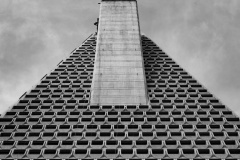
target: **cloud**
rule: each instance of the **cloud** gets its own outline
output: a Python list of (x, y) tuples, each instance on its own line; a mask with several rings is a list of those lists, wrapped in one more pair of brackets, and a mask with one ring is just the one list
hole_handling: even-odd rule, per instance
[[(240, 15), (240, 2), (235, 0), (231, 1), (218, 0), (208, 1), (187, 0), (181, 1), (156, 1), (153, 0), (149, 3), (140, 0), (140, 14), (142, 22), (142, 31), (143, 31), (158, 44), (163, 50), (207, 88), (217, 97), (223, 101), (226, 105), (238, 113), (240, 113), (239, 105), (240, 87), (239, 80), (240, 82), (240, 67), (239, 62), (240, 56), (238, 47), (240, 44), (240, 29), (238, 18)], [(143, 24), (143, 20), (147, 20), (147, 23)]]
[[(45, 1), (47, 0), (39, 1), (18, 0), (20, 1), (1, 1), (0, 12), (0, 76), (0, 98), (1, 102), (0, 106), (2, 114), (7, 108), (12, 106), (24, 92), (30, 89), (37, 84), (42, 77), (52, 69), (75, 48), (80, 45), (82, 41), (95, 31), (93, 24), (98, 15), (98, 6), (96, 1), (83, 1), (79, 3), (75, 0), (71, 3), (64, 1)], [(85, 14), (90, 11), (93, 14)], [(93, 3), (96, 5), (89, 5)]]

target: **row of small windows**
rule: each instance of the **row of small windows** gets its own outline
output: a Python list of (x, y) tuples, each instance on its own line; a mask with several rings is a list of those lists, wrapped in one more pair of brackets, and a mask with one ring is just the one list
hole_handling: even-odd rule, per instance
[(83, 58), (95, 58), (95, 52), (84, 52), (79, 54), (75, 54), (71, 55), (68, 59), (65, 60), (68, 61), (74, 61), (74, 59)]
[[(76, 104), (78, 103), (77, 100), (82, 100), (86, 99), (90, 97), (90, 94), (65, 94), (61, 95), (57, 94), (53, 94), (51, 95), (39, 95), (41, 96), (33, 95), (26, 95), (24, 99), (22, 100), (29, 100), (33, 99), (36, 100), (40, 100), (42, 105), (47, 105), (56, 104), (54, 103), (58, 100), (62, 100), (66, 101), (67, 104)], [(71, 101), (74, 100), (76, 101)]]
[(56, 73), (55, 75), (56, 71), (53, 76), (51, 73), (49, 76), (43, 77), (47, 80), (54, 80), (61, 77), (65, 77), (65, 78), (73, 76), (71, 77), (77, 77), (87, 75), (92, 75), (92, 71), (94, 70), (90, 69), (85, 70), (84, 68), (83, 72), (70, 72), (72, 73), (65, 72), (60, 74), (62, 75), (56, 75)]
[(84, 63), (81, 62), (78, 66), (76, 62), (75, 64), (77, 65), (75, 65), (71, 63), (68, 63), (71, 65), (59, 65), (58, 68), (70, 68), (68, 69), (72, 68), (70, 69), (76, 68), (80, 69), (85, 68), (93, 68), (94, 67), (93, 63), (94, 65), (94, 62), (90, 63), (86, 63), (82, 62)]
[(93, 52), (95, 49), (96, 48), (95, 45), (88, 45), (84, 47), (79, 47), (79, 49), (76, 49), (75, 52), (81, 52), (79, 53), (84, 52)]
[(127, 149), (138, 148), (142, 148), (146, 149), (146, 148), (150, 147), (153, 149), (159, 148), (158, 149), (167, 147), (171, 149), (176, 149), (177, 147), (190, 148), (194, 148), (194, 146), (206, 149), (208, 147), (216, 148), (220, 149), (221, 148), (225, 145), (235, 149), (239, 145), (239, 141), (233, 140), (223, 140), (225, 141), (217, 140), (208, 140), (210, 141), (202, 140), (182, 140), (178, 141), (174, 140), (136, 140), (135, 141), (131, 140), (119, 140), (121, 141), (113, 140), (95, 140), (89, 141), (85, 140), (77, 141), (70, 140), (64, 141), (55, 140), (43, 141), (36, 141), (32, 140), (34, 141), (4, 141), (0, 142), (0, 145), (2, 149), (12, 149), (16, 148), (23, 149), (28, 148), (30, 145), (32, 149), (47, 148), (55, 149), (61, 147), (65, 149), (79, 148), (81, 149), (94, 148), (104, 148), (102, 147), (110, 148), (114, 148), (114, 149), (120, 146), (121, 147)]
[(157, 83), (149, 83), (147, 84), (148, 88), (158, 88), (163, 89), (161, 88), (165, 89), (163, 88), (167, 89), (170, 88), (175, 89), (179, 89), (183, 88), (187, 89), (189, 88), (198, 89), (202, 89), (202, 86), (196, 83), (192, 84), (163, 84), (159, 83), (161, 84)]
[[(62, 105), (66, 104), (69, 105), (73, 104), (71, 105), (75, 104), (74, 105), (83, 103), (85, 104), (89, 103), (88, 102), (87, 98), (85, 101), (84, 99), (78, 100), (74, 99), (66, 100), (66, 101), (62, 99), (52, 100), (48, 99), (50, 100), (44, 100), (42, 101), (38, 99), (39, 100), (32, 100), (30, 101), (26, 99), (24, 100), (20, 100), (19, 102), (20, 106), (22, 104), (26, 105), (28, 104), (33, 105), (33, 104), (37, 105), (44, 104), (52, 104), (54, 103), (56, 105)], [(83, 96), (81, 95), (76, 98), (80, 98)]]
[(78, 86), (91, 86), (92, 81), (90, 79), (87, 79), (83, 80), (75, 80), (72, 82), (70, 81), (69, 83), (69, 80), (64, 80), (63, 83), (59, 83), (58, 81), (52, 81), (56, 83), (51, 83), (51, 85), (48, 81), (46, 84), (44, 80), (41, 84), (40, 84), (36, 86), (37, 90), (39, 88), (69, 88), (70, 91), (71, 89), (71, 87), (76, 88), (81, 88)]
[[(94, 62), (94, 57), (88, 58), (90, 57), (85, 57), (87, 58), (79, 58), (74, 60), (74, 62), (72, 61), (67, 61), (61, 62), (63, 63), (58, 66), (60, 68), (66, 68), (64, 67), (73, 68), (77, 67), (79, 68), (84, 67), (81, 65), (86, 65), (84, 66), (88, 65), (91, 66)], [(76, 63), (79, 62), (81, 63)]]
[(184, 75), (182, 76), (186, 75), (185, 72), (174, 68), (167, 69), (161, 68), (163, 67), (160, 67), (156, 68), (145, 68), (145, 70), (147, 73), (147, 75), (153, 75), (151, 76), (159, 75), (161, 79), (161, 76), (165, 74), (165, 75), (169, 74), (167, 75)]
[[(82, 92), (71, 92), (69, 91), (71, 90), (66, 90), (70, 92), (58, 92), (51, 93), (51, 92), (43, 94), (38, 96), (37, 94), (30, 94), (26, 95), (24, 99), (19, 102), (21, 103), (25, 103), (26, 101), (24, 100), (33, 100), (29, 103), (34, 103), (49, 103), (51, 104), (56, 103), (60, 103), (61, 100), (67, 100), (67, 103), (73, 103), (77, 103), (76, 99), (82, 98), (85, 97), (89, 97), (89, 94), (85, 94)], [(169, 95), (163, 94), (158, 94), (154, 93), (156, 94), (151, 94), (150, 97), (154, 97), (153, 101), (154, 100), (156, 99), (160, 99), (159, 102), (163, 104), (176, 104), (174, 105), (183, 104), (204, 104), (219, 104), (219, 101), (213, 98), (208, 100), (200, 99), (197, 100), (195, 96), (179, 95), (173, 95), (167, 94)], [(90, 88), (90, 86), (86, 85), (82, 87), (85, 88)], [(202, 97), (197, 97), (200, 98)]]
[[(118, 157), (118, 159), (121, 158), (132, 160), (134, 158), (133, 160), (140, 160), (137, 158), (149, 160), (147, 158), (151, 157), (155, 160), (154, 158), (164, 160), (172, 160), (168, 158), (176, 159), (181, 157), (188, 158), (194, 158), (198, 156), (202, 158), (211, 160), (212, 155), (215, 155), (217, 158), (212, 158), (216, 160), (228, 157), (235, 158), (240, 158), (240, 149), (41, 149), (15, 149), (9, 150), (7, 149), (0, 151), (0, 158), (2, 159), (8, 157), (10, 154), (14, 158), (22, 158), (26, 155), (29, 159), (36, 159), (41, 156), (47, 159), (56, 158), (66, 159), (70, 158), (82, 159), (86, 158), (89, 160), (89, 157), (95, 159), (101, 159), (103, 156), (107, 158), (113, 159)], [(234, 158), (230, 160), (235, 160)], [(202, 159), (197, 158), (200, 160)], [(133, 157), (138, 157), (136, 158)], [(104, 159), (107, 160), (109, 159)]]
[(152, 68), (148, 68), (150, 69), (145, 68), (145, 71), (149, 73), (147, 74), (154, 75), (160, 75), (158, 76), (167, 75), (186, 75), (185, 72), (181, 71), (179, 71), (176, 69), (170, 68), (172, 69), (164, 69), (160, 67), (156, 69)]
[(157, 53), (157, 51), (153, 51), (156, 53), (154, 55), (152, 51), (152, 53), (149, 53), (143, 52), (144, 64), (163, 64), (170, 67), (171, 66), (178, 66), (173, 60), (163, 53)]
[(94, 45), (93, 49), (89, 50), (83, 49), (79, 50), (78, 48), (75, 52), (71, 53), (73, 54), (69, 56), (71, 57), (69, 57), (70, 59), (73, 58), (81, 58), (83, 55), (83, 58), (88, 57), (94, 57), (92, 56), (96, 53), (95, 52), (96, 47)]
[(146, 72), (145, 71), (146, 77), (146, 79), (157, 79), (161, 80), (159, 79), (164, 80), (189, 80), (193, 78), (191, 76), (187, 76), (173, 75), (166, 75), (168, 76), (164, 75), (159, 76), (161, 75), (151, 75), (150, 73)]
[(154, 56), (152, 55), (146, 55), (146, 52), (143, 58), (144, 58), (144, 64), (146, 67), (147, 68), (153, 67), (158, 68), (160, 66), (164, 68), (165, 69), (175, 68), (176, 69), (181, 69), (178, 64), (177, 64), (169, 58), (166, 55), (166, 58), (163, 57), (163, 55)]
[(51, 80), (53, 81), (49, 80), (45, 80), (41, 81), (41, 84), (49, 85), (50, 83), (53, 84), (77, 84), (90, 83), (91, 85), (92, 81), (90, 79), (84, 80), (79, 80), (81, 79), (77, 80), (73, 80), (75, 81), (69, 80), (60, 80), (62, 81), (58, 80)]
[[(66, 130), (62, 132), (56, 132), (56, 129), (48, 129), (49, 131), (40, 132), (39, 129), (35, 129), (35, 131), (27, 132), (26, 131), (22, 132), (4, 132), (0, 133), (0, 140), (3, 141), (11, 140), (20, 141), (25, 139), (28, 140), (54, 140), (55, 138), (58, 140), (66, 140), (70, 138), (70, 139), (75, 140), (88, 140), (90, 141), (98, 139), (103, 140), (109, 140), (113, 139), (118, 140), (124, 140), (128, 139), (134, 141), (143, 139), (144, 140), (174, 140), (174, 144), (177, 145), (176, 141), (179, 140), (178, 141), (183, 139), (188, 140), (206, 140), (219, 140), (223, 141), (227, 139), (228, 140), (238, 140), (238, 142), (240, 138), (239, 136), (239, 132), (154, 132), (156, 131), (148, 132), (135, 132), (131, 131), (127, 132), (119, 131), (111, 132), (113, 131), (107, 131), (97, 132), (92, 129), (92, 131), (88, 132), (70, 131), (70, 132)], [(205, 143), (201, 145), (207, 145), (209, 144)]]
[(36, 97), (38, 94), (40, 98), (46, 98), (46, 96), (53, 95), (59, 95), (63, 94), (68, 95), (75, 95), (73, 94), (80, 95), (84, 95), (84, 93), (86, 93), (90, 92), (90, 90), (86, 90), (77, 88), (75, 91), (74, 88), (70, 88), (72, 89), (67, 89), (63, 90), (61, 89), (49, 90), (51, 89), (43, 90), (37, 90), (39, 89), (32, 90), (29, 92), (30, 93), (26, 95), (25, 98), (36, 98)]
[(154, 89), (148, 89), (150, 95), (151, 94), (156, 96), (154, 97), (162, 97), (164, 100), (164, 96), (165, 98), (180, 99), (197, 99), (203, 102), (209, 100), (209, 101), (212, 100), (212, 102), (215, 101), (217, 102), (218, 100), (215, 99), (212, 94), (211, 94), (204, 90), (200, 89), (194, 89), (188, 90), (190, 89), (185, 89), (179, 88), (175, 90), (167, 88), (165, 89), (161, 88), (158, 88)]
[(37, 123), (45, 124), (49, 124), (53, 123), (58, 124), (66, 124), (64, 123), (73, 124), (90, 124), (92, 123), (101, 125), (105, 123), (108, 124), (122, 124), (127, 125), (131, 124), (142, 125), (146, 123), (153, 124), (151, 125), (159, 124), (163, 124), (167, 125), (174, 124), (190, 124), (194, 125), (201, 124), (209, 124), (207, 125), (214, 124), (222, 125), (227, 124), (240, 124), (240, 122), (239, 118), (231, 118), (233, 117), (227, 118), (197, 118), (171, 118), (173, 117), (167, 118), (116, 118), (98, 118), (94, 117), (96, 118), (2, 118), (0, 119), (0, 123), (1, 125), (10, 124), (19, 124), (19, 125), (27, 123), (28, 124), (39, 124)]
[[(12, 125), (2, 125), (0, 126), (0, 130), (3, 132), (12, 132), (14, 131), (23, 132), (31, 130), (32, 131), (57, 131), (55, 130), (62, 131), (69, 131), (69, 130), (82, 132), (83, 131), (127, 131), (125, 132), (140, 131), (146, 132), (153, 131), (168, 131), (166, 132), (173, 131), (184, 131), (185, 136), (191, 136), (189, 135), (195, 136), (195, 133), (191, 133), (194, 131), (204, 132), (208, 131), (212, 131), (214, 136), (222, 136), (225, 134), (221, 131), (234, 132), (236, 132), (236, 134), (231, 134), (231, 136), (235, 135), (236, 136), (239, 134), (235, 131), (240, 129), (240, 125), (215, 125), (217, 124), (211, 125), (92, 125), (94, 124), (86, 125), (70, 125), (66, 124), (62, 125), (57, 125), (53, 124), (49, 125), (18, 125), (10, 124)], [(221, 132), (221, 134), (219, 133), (217, 132)]]
[(40, 83), (43, 85), (59, 85), (64, 84), (62, 85), (67, 84), (67, 85), (74, 84), (72, 85), (77, 84), (83, 84), (90, 83), (91, 85), (92, 81), (89, 79), (83, 80), (79, 79), (77, 80), (72, 81), (70, 80), (61, 80), (63, 81), (57, 80), (50, 81), (48, 80), (44, 80)]
[(191, 91), (180, 90), (176, 90), (176, 92), (174, 92), (170, 90), (164, 90), (158, 89), (160, 90), (154, 90), (153, 95), (155, 95), (155, 97), (163, 97), (167, 98), (178, 99), (177, 97), (179, 97), (179, 99), (183, 98), (188, 99), (195, 99), (202, 100), (202, 102), (209, 100), (210, 101), (212, 99), (217, 100), (213, 97), (214, 96), (210, 94), (200, 93), (198, 95), (197, 90)]
[[(17, 116), (18, 117), (26, 117), (31, 116), (29, 117), (36, 116), (34, 117), (48, 116), (52, 116), (52, 117), (56, 116), (60, 116), (64, 117), (68, 116), (87, 117), (115, 117), (113, 118), (120, 117), (150, 117), (148, 118), (155, 117), (165, 118), (168, 117), (177, 117), (175, 118), (182, 117), (180, 118), (187, 117), (205, 117), (203, 118), (210, 117), (216, 117), (214, 118), (221, 117), (226, 117), (230, 118), (236, 116), (231, 112), (233, 111), (220, 111), (222, 112), (214, 111), (207, 112), (205, 111), (200, 111), (194, 112), (188, 111), (184, 112), (178, 111), (169, 112), (165, 111), (158, 112), (150, 111), (144, 112), (140, 111), (136, 112), (128, 112), (130, 111), (118, 112), (114, 111), (108, 112), (100, 111), (95, 111), (96, 109), (92, 110), (95, 112), (88, 111), (84, 111), (80, 112), (75, 110), (75, 106), (74, 108), (65, 108), (65, 109), (61, 106), (52, 106), (54, 107), (48, 106), (42, 106), (38, 108), (36, 107), (35, 107), (33, 112), (24, 111), (26, 107), (22, 107), (20, 108), (14, 107), (11, 112), (7, 112), (5, 116), (13, 117)], [(39, 108), (40, 112), (37, 111)], [(20, 112), (15, 112), (18, 111)]]
[[(75, 89), (84, 88), (91, 88), (91, 83), (84, 83), (80, 85), (79, 84), (73, 85), (69, 85), (65, 84), (57, 85), (53, 84), (55, 85), (51, 84), (53, 85), (43, 85), (41, 84), (36, 86), (36, 89), (61, 89), (59, 90), (64, 89), (72, 89), (77, 88)], [(77, 83), (79, 82), (78, 80)]]
[[(20, 105), (13, 106), (12, 111), (21, 111), (27, 109), (27, 110), (48, 109), (57, 110), (55, 109), (62, 110), (75, 110), (87, 111), (87, 110), (95, 112), (102, 111), (115, 111), (119, 112), (126, 111), (135, 112), (137, 113), (132, 113), (135, 114), (141, 114), (141, 112), (137, 112), (135, 111), (151, 111), (160, 112), (157, 114), (162, 115), (167, 114), (164, 111), (170, 112), (173, 111), (187, 111), (183, 113), (186, 115), (195, 115), (193, 111), (208, 111), (207, 114), (213, 114), (217, 115), (221, 114), (217, 111), (228, 111), (228, 109), (223, 105), (151, 105), (153, 106), (143, 105), (138, 106), (132, 105), (125, 106), (123, 105), (113, 106), (107, 105), (103, 106), (93, 105), (88, 106), (86, 105), (64, 105), (65, 101), (63, 100), (58, 101), (58, 102), (63, 105), (52, 105), (54, 106), (48, 105), (40, 105), (41, 101), (37, 100), (31, 100), (32, 104), (31, 103), (28, 107), (28, 105), (30, 101), (28, 100), (21, 100), (19, 101)], [(232, 113), (230, 112), (224, 112), (224, 114), (228, 113)], [(35, 103), (37, 105), (31, 105)], [(167, 115), (169, 115), (168, 112)]]
[(145, 70), (148, 71), (160, 71), (171, 72), (169, 71), (175, 72), (179, 72), (184, 74), (184, 70), (179, 67), (180, 66), (172, 63), (173, 62), (169, 62), (163, 61), (165, 62), (159, 61), (154, 61), (152, 62), (145, 59), (144, 63), (145, 65)]
[[(168, 91), (169, 92), (183, 92), (183, 94), (185, 89), (186, 91), (190, 88), (194, 89), (190, 91), (190, 92), (192, 91), (193, 93), (195, 89), (195, 92), (202, 92), (203, 87), (202, 89), (201, 86), (202, 85), (194, 85), (196, 84), (192, 85), (180, 84), (176, 85), (170, 84), (167, 85), (163, 84), (156, 85), (148, 84), (148, 86), (149, 88), (147, 89), (155, 89), (160, 91), (163, 90), (163, 89)], [(170, 88), (172, 89), (169, 89)]]
[(56, 77), (60, 76), (69, 75), (73, 76), (82, 75), (82, 73), (90, 72), (93, 71), (94, 66), (93, 64), (89, 64), (89, 66), (81, 67), (83, 66), (79, 67), (73, 67), (75, 66), (66, 67), (62, 67), (62, 68), (60, 67), (54, 70), (55, 71), (51, 73), (50, 76), (52, 77)]
[[(191, 104), (191, 103), (193, 104), (197, 103), (201, 104), (201, 103), (205, 104), (206, 102), (206, 104), (210, 103), (217, 104), (220, 102), (216, 99), (208, 99), (210, 100), (202, 99), (189, 99), (192, 98), (198, 98), (196, 97), (192, 97), (188, 95), (177, 94), (175, 95), (176, 94), (169, 95), (159, 94), (155, 94), (155, 98), (160, 98), (160, 103), (166, 104), (167, 103), (171, 104), (172, 103), (176, 103), (174, 104), (180, 103), (180, 104), (184, 103)], [(181, 99), (181, 98), (185, 98), (186, 100)], [(201, 98), (200, 96), (199, 98)], [(165, 98), (167, 99), (164, 99)], [(175, 100), (172, 100), (173, 99)]]
[[(179, 104), (183, 104), (185, 103), (190, 105), (193, 104), (210, 104), (208, 105), (212, 104), (212, 105), (216, 104), (220, 104), (221, 103), (217, 100), (215, 99), (203, 100), (205, 99), (201, 100), (189, 99), (183, 100), (179, 99), (177, 100), (173, 100), (169, 98), (167, 99), (163, 99), (163, 97), (164, 96), (160, 95), (158, 96), (157, 96), (151, 99), (150, 101), (152, 104), (152, 105), (156, 104), (171, 105), (175, 104), (175, 105)], [(185, 96), (181, 98), (183, 98), (187, 95), (182, 95)]]
[[(60, 76), (79, 76), (85, 74), (92, 71), (92, 68), (85, 68), (81, 69), (76, 69), (78, 70), (72, 69), (66, 69), (68, 70), (62, 69), (55, 69), (55, 71), (54, 71), (51, 73), (50, 73), (49, 77), (54, 77), (56, 78)], [(49, 78), (50, 80), (52, 79), (50, 78)]]
[[(43, 94), (48, 94), (55, 93), (53, 94), (66, 92), (73, 93), (71, 92), (80, 93), (86, 92), (86, 90), (80, 88), (76, 90), (72, 89), (63, 90), (59, 89), (52, 90), (50, 89), (42, 89), (44, 90), (38, 89), (34, 89), (29, 92), (32, 94), (36, 94), (34, 93), (40, 94), (38, 93)], [(74, 83), (79, 84), (83, 83), (81, 82), (83, 81), (80, 80), (76, 80), (78, 81), (74, 81)], [(84, 81), (83, 82), (89, 83), (91, 83), (91, 80), (86, 80)], [(67, 82), (69, 82), (68, 80)]]
[(189, 76), (185, 76), (184, 72), (180, 72), (170, 71), (172, 72), (161, 71), (161, 69), (156, 70), (155, 68), (153, 72), (152, 69), (145, 69), (146, 74), (148, 77), (148, 75), (153, 77), (156, 76), (157, 76), (159, 80), (162, 76), (179, 76), (179, 80), (181, 76), (182, 79), (186, 79), (184, 78)]
[[(65, 64), (73, 64), (76, 59), (78, 61), (80, 59), (85, 60), (86, 59), (87, 60), (96, 58), (95, 57), (95, 52), (85, 52), (83, 53), (79, 54), (81, 55), (73, 55), (68, 58), (65, 60)], [(63, 62), (62, 64), (64, 64)]]
[(79, 81), (92, 79), (93, 75), (93, 72), (87, 73), (89, 72), (86, 72), (78, 76), (64, 75), (62, 75), (58, 77), (53, 77), (49, 76), (45, 78), (48, 80), (57, 81), (66, 81), (64, 80), (69, 81)]

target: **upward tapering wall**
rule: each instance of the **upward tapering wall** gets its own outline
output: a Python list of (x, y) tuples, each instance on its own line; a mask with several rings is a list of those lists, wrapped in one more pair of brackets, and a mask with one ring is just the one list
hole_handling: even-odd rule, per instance
[(143, 59), (141, 45), (140, 31), (137, 7), (137, 2), (133, 0), (131, 1), (115, 1), (103, 0), (100, 9), (100, 17), (97, 41), (96, 55), (92, 88), (90, 104), (95, 104), (147, 104), (147, 98), (145, 78), (143, 64)]
[[(60, 62), (54, 70), (44, 76), (37, 85), (20, 97), (19, 101), (0, 119), (0, 160), (73, 160), (77, 159), (84, 160), (118, 160), (122, 159), (133, 160), (240, 160), (240, 118), (217, 99), (212, 94), (175, 62), (160, 48), (146, 36), (141, 37), (143, 54), (142, 58), (138, 38), (139, 28), (136, 26), (137, 22), (136, 3), (122, 0), (121, 2), (104, 2), (101, 7), (101, 21), (98, 39), (94, 33), (88, 38), (65, 59)], [(127, 105), (134, 103), (142, 103), (147, 99), (144, 99), (144, 81), (141, 62), (143, 56), (149, 104), (145, 105)], [(120, 86), (124, 84), (129, 85), (133, 82), (137, 83), (136, 88)], [(101, 105), (89, 105), (90, 97), (94, 103), (101, 103)], [(108, 21), (111, 14), (114, 23)], [(97, 56), (96, 56), (96, 42), (98, 43)], [(94, 92), (91, 98), (91, 87)], [(137, 65), (130, 66), (131, 62)], [(92, 87), (92, 78), (95, 78)], [(123, 18), (117, 17), (119, 13)]]

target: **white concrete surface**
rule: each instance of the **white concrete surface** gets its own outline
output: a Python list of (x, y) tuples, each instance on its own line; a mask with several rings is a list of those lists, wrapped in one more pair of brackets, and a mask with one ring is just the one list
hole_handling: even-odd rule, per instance
[(143, 59), (141, 46), (140, 31), (137, 7), (137, 1), (102, 1), (100, 8), (100, 15), (98, 35), (97, 40), (96, 55), (95, 59), (93, 80), (90, 104), (108, 105), (106, 104), (147, 104), (148, 100), (147, 101), (146, 83), (144, 71)]

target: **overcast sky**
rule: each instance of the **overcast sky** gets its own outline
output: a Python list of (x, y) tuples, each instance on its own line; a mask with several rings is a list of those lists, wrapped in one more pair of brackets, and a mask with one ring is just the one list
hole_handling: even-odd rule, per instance
[[(156, 43), (171, 57), (225, 104), (240, 116), (240, 23), (239, 19), (240, 15), (240, 0), (149, 0), (138, 0), (140, 18), (141, 32), (150, 38)], [(52, 69), (75, 48), (79, 46), (88, 36), (96, 30), (93, 24), (98, 16), (99, 12), (99, 4), (100, 0), (0, 0), (0, 108), (0, 113), (2, 113), (12, 106), (24, 92), (29, 90), (38, 83), (41, 78)]]

